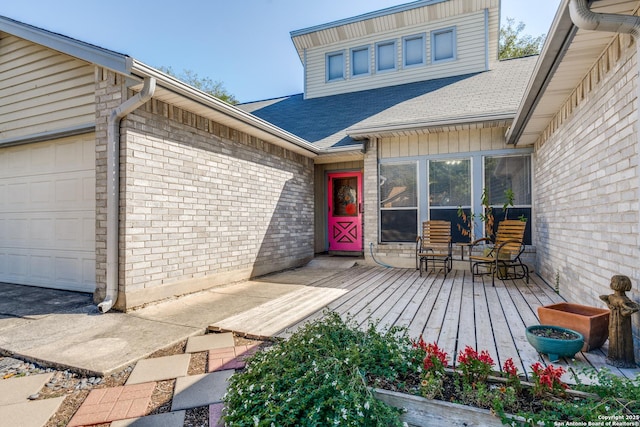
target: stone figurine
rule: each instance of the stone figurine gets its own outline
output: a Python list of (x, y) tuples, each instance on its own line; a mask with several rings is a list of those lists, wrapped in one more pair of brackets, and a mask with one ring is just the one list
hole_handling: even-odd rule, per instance
[(622, 275), (614, 275), (611, 280), (610, 287), (616, 293), (609, 295), (601, 295), (600, 299), (606, 303), (611, 312), (609, 322), (609, 342), (607, 358), (607, 364), (620, 368), (636, 368), (632, 330), (631, 315), (640, 310), (640, 304), (636, 303), (626, 296), (625, 292), (630, 291), (632, 287), (629, 277)]

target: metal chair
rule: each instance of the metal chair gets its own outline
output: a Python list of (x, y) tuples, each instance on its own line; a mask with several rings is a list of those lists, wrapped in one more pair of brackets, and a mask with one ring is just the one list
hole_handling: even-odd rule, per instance
[(422, 235), (417, 238), (416, 245), (416, 269), (420, 270), (420, 276), (422, 276), (423, 267), (426, 272), (428, 268), (428, 262), (432, 260), (434, 271), (437, 262), (442, 262), (445, 276), (452, 270), (452, 249), (451, 226), (450, 221), (434, 220), (422, 222)]
[[(495, 284), (496, 275), (500, 280), (522, 278), (526, 278), (527, 284), (529, 281), (529, 273), (527, 265), (522, 261), (521, 256), (525, 250), (524, 239), (524, 235), (526, 227), (526, 221), (516, 220), (503, 220), (498, 225), (495, 242), (484, 255), (470, 255), (470, 267), (472, 275), (472, 281), (474, 281), (476, 275), (482, 275), (491, 274), (493, 287)], [(480, 243), (486, 243), (492, 241), (488, 238), (483, 238), (475, 241), (471, 244), (471, 251)]]

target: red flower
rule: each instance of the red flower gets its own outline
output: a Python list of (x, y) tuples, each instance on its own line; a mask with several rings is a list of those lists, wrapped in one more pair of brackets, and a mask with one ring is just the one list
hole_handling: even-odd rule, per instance
[(507, 373), (509, 376), (516, 377), (517, 375), (517, 369), (512, 359), (513, 358), (508, 358), (505, 362), (503, 366), (503, 371)]

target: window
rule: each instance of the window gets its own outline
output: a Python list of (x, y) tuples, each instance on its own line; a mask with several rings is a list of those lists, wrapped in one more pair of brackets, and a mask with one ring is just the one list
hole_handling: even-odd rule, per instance
[(418, 212), (417, 181), (417, 162), (409, 163), (381, 164), (379, 177), (380, 193), (380, 238), (381, 242), (415, 242), (417, 237)]
[(507, 195), (509, 191), (513, 192), (513, 207), (508, 207), (506, 214), (509, 219), (527, 218), (527, 225), (525, 233), (525, 244), (531, 244), (531, 206), (532, 202), (531, 187), (531, 160), (530, 155), (518, 156), (484, 157), (484, 185), (495, 219), (495, 230), (500, 220), (505, 218), (505, 212), (503, 208), (508, 199)]
[(458, 207), (465, 209), (468, 214), (471, 210), (471, 159), (452, 159), (450, 160), (429, 160), (429, 218), (433, 220), (443, 220), (450, 221), (452, 225), (452, 241), (457, 242), (469, 241), (469, 238), (462, 235), (462, 222), (458, 215)]
[(403, 47), (404, 66), (408, 67), (421, 65), (425, 63), (425, 41), (424, 43), (425, 35), (417, 35), (403, 38)]
[(376, 44), (376, 71), (379, 72), (392, 70), (396, 70), (396, 44), (393, 40), (389, 42), (384, 42)]
[(369, 48), (367, 47), (352, 49), (351, 54), (351, 75), (354, 76), (366, 75), (369, 74), (369, 66), (370, 62), (369, 57)]
[(449, 28), (431, 32), (431, 39), (432, 61), (433, 62), (452, 60), (456, 59), (456, 33), (455, 28)]
[(344, 79), (344, 55), (341, 51), (337, 53), (327, 54), (326, 60), (327, 74), (327, 81), (331, 81)]

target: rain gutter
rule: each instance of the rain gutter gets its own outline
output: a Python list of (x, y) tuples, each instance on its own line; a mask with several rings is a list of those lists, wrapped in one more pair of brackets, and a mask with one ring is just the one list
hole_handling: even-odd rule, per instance
[(119, 146), (121, 120), (127, 115), (146, 103), (153, 96), (156, 86), (156, 79), (152, 77), (144, 78), (143, 87), (141, 91), (112, 110), (108, 118), (107, 138), (107, 233), (106, 294), (104, 300), (98, 304), (98, 310), (102, 313), (108, 312), (116, 302), (118, 297), (119, 255), (119, 202), (120, 180), (119, 174), (120, 164), (120, 151)]

